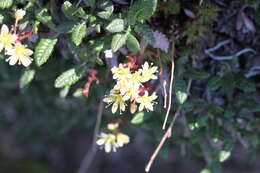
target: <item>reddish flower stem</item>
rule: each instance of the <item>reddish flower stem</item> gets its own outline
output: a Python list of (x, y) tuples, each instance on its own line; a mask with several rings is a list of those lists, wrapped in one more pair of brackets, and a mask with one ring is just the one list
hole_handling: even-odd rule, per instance
[(89, 75), (88, 79), (82, 91), (82, 92), (86, 98), (87, 98), (89, 94), (89, 90), (90, 86), (93, 81), (96, 81), (96, 84), (100, 83), (99, 82), (99, 80), (96, 75), (97, 75), (97, 71), (95, 69), (91, 69), (89, 70), (90, 76)]
[(23, 40), (24, 39), (25, 39), (29, 37), (33, 34), (32, 31), (33, 30), (30, 31), (26, 34), (18, 38), (17, 41), (19, 41), (19, 42)]

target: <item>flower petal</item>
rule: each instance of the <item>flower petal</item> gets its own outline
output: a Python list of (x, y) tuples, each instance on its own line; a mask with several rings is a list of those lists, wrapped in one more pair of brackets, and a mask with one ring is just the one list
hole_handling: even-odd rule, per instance
[(9, 61), (9, 65), (15, 65), (16, 64), (18, 60), (15, 56), (12, 56), (8, 58), (7, 61)]
[(31, 64), (32, 60), (28, 57), (23, 57), (25, 58), (21, 58), (20, 60), (22, 64), (26, 67), (27, 67)]
[(1, 34), (5, 33), (9, 33), (9, 27), (8, 29), (7, 25), (3, 24), (1, 30)]

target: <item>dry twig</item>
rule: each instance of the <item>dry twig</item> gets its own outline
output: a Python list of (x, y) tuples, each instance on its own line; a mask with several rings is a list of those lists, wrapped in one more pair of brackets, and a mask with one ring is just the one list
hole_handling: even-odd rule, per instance
[[(159, 153), (161, 149), (167, 138), (170, 138), (172, 134), (172, 129), (177, 118), (180, 114), (181, 108), (181, 106), (178, 106), (177, 111), (176, 111), (172, 120), (169, 127), (168, 128), (161, 140), (159, 144), (150, 158), (146, 166), (145, 171), (148, 172), (149, 172), (152, 165), (155, 159)], [(189, 79), (187, 89), (187, 93), (191, 92), (190, 91), (192, 80), (193, 79)]]
[(162, 138), (159, 144), (150, 158), (148, 164), (146, 166), (145, 171), (148, 172), (149, 172), (152, 165), (155, 159), (159, 153), (159, 152), (161, 149), (167, 138), (171, 137), (172, 129), (172, 128), (174, 124), (176, 119), (180, 113), (180, 109), (181, 110), (179, 106), (174, 116), (172, 121), (171, 121), (170, 125)]
[(100, 102), (97, 115), (96, 123), (93, 135), (93, 139), (91, 148), (88, 151), (85, 155), (81, 163), (80, 167), (77, 172), (78, 173), (86, 173), (90, 166), (92, 162), (97, 151), (97, 146), (96, 144), (97, 138), (99, 131), (102, 118), (102, 115), (104, 107), (104, 103), (102, 99), (101, 98)]
[(172, 43), (172, 49), (171, 60), (172, 64), (171, 73), (171, 77), (169, 91), (169, 96), (168, 107), (167, 111), (163, 125), (162, 129), (164, 130), (166, 125), (167, 121), (170, 111), (171, 107), (172, 93), (173, 82), (174, 76), (174, 61), (175, 47), (174, 40)]

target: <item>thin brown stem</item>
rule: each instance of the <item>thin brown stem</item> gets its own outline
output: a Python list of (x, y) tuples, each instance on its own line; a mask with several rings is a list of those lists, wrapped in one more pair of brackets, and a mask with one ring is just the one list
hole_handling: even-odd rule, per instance
[[(177, 111), (176, 111), (172, 120), (167, 130), (163, 136), (160, 142), (156, 148), (154, 152), (150, 158), (146, 166), (145, 171), (148, 172), (149, 172), (151, 167), (153, 163), (160, 151), (167, 138), (170, 138), (172, 135), (172, 129), (178, 116), (180, 115), (181, 107), (182, 106), (178, 106)], [(188, 84), (188, 86), (186, 92), (189, 93), (191, 88), (192, 80), (193, 79), (189, 79)]]
[(155, 159), (159, 153), (161, 149), (167, 138), (170, 138), (172, 133), (172, 128), (176, 120), (176, 119), (180, 113), (180, 109), (181, 110), (179, 106), (178, 108), (170, 124), (170, 125), (165, 133), (157, 147), (152, 155), (149, 160), (148, 164), (146, 166), (145, 171), (148, 172), (149, 172), (152, 165)]
[(77, 172), (78, 173), (86, 173), (90, 166), (92, 162), (97, 151), (97, 147), (96, 143), (100, 127), (102, 118), (102, 115), (104, 107), (104, 103), (102, 99), (101, 99), (99, 104), (97, 116), (96, 123), (93, 135), (93, 139), (91, 148), (88, 151), (85, 155), (81, 163), (80, 167)]
[(163, 84), (164, 96), (164, 107), (166, 110), (167, 106), (167, 93), (166, 89), (167, 81), (165, 80), (163, 80)]
[(168, 107), (166, 115), (164, 121), (162, 129), (164, 130), (166, 126), (167, 120), (171, 109), (172, 95), (173, 82), (174, 76), (174, 61), (172, 58), (172, 64), (171, 73), (171, 77), (169, 91), (169, 96)]

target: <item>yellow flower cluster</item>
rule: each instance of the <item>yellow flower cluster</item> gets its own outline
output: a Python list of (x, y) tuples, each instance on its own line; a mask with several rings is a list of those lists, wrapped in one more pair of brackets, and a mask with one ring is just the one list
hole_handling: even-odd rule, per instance
[(0, 33), (0, 52), (2, 52), (4, 50), (5, 55), (7, 55), (10, 57), (5, 60), (10, 63), (8, 64), (10, 65), (14, 65), (18, 62), (19, 66), (21, 64), (27, 67), (28, 66), (31, 64), (32, 60), (32, 58), (30, 57), (33, 53), (33, 51), (27, 48), (27, 45), (23, 45), (20, 41), (18, 36), (16, 33), (16, 29), (18, 25), (18, 21), (22, 19), (25, 14), (25, 11), (23, 10), (17, 10), (14, 15), (15, 19), (16, 19), (14, 27), (12, 30), (9, 30), (8, 26), (4, 24), (2, 25)]
[(156, 73), (158, 72), (158, 67), (150, 65), (146, 61), (139, 70), (134, 70), (126, 64), (121, 64), (117, 67), (113, 67), (111, 70), (113, 75), (113, 79), (117, 80), (117, 82), (113, 89), (110, 91), (110, 95), (107, 96), (102, 100), (110, 105), (112, 104), (112, 113), (115, 113), (119, 107), (120, 113), (124, 111), (128, 101), (130, 102), (130, 110), (133, 114), (137, 109), (139, 103), (139, 111), (141, 111), (145, 108), (148, 111), (153, 111), (153, 106), (155, 103), (154, 101), (157, 97), (156, 92), (149, 96), (147, 89), (144, 87), (144, 83), (145, 83), (152, 79), (157, 79)]
[(130, 140), (128, 135), (127, 137), (127, 135), (123, 133), (118, 129), (119, 125), (118, 123), (111, 123), (107, 125), (108, 130), (112, 131), (110, 132), (112, 133), (103, 133), (103, 132), (99, 135), (99, 139), (95, 142), (101, 147), (102, 150), (104, 147), (105, 151), (105, 152), (109, 153), (111, 151), (116, 152), (117, 148), (122, 147), (126, 144), (128, 144)]

